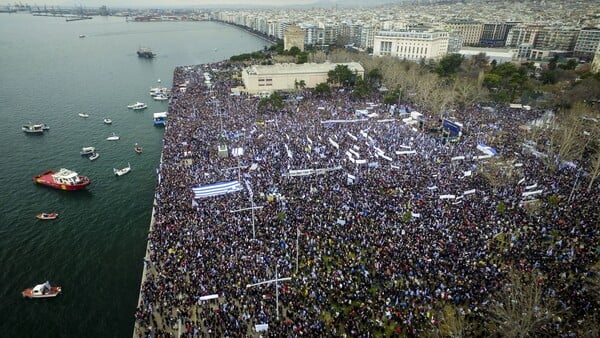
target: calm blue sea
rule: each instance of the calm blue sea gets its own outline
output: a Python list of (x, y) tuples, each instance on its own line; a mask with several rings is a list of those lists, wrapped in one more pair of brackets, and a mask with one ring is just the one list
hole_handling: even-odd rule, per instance
[[(158, 85), (171, 87), (173, 70), (177, 65), (190, 65), (218, 61), (233, 55), (262, 49), (268, 43), (241, 30), (218, 23), (194, 22), (133, 23), (114, 17), (68, 22), (64, 18), (36, 17), (26, 14), (0, 14), (0, 186), (3, 190), (0, 198), (0, 337), (131, 337), (139, 289), (156, 180), (156, 173), (161, 151), (163, 130), (152, 125), (152, 113), (167, 110), (168, 104), (151, 100), (147, 90)], [(33, 184), (32, 177), (44, 171), (63, 167), (91, 177), (92, 183), (86, 191), (64, 192)], [(53, 300), (30, 300), (21, 298), (21, 290), (47, 280), (63, 287), (63, 294)], [(51, 129), (43, 135), (31, 136), (21, 132), (21, 125), (28, 122), (48, 124)], [(78, 151), (85, 146), (95, 146), (101, 157), (92, 162), (80, 156)], [(159, 55), (153, 60), (138, 59), (136, 52), (139, 46), (149, 47)], [(34, 215), (41, 212), (58, 212), (60, 217), (52, 221), (38, 221)], [(141, 112), (129, 111), (126, 106), (137, 101), (147, 102), (149, 108)], [(123, 167), (131, 163), (132, 173), (121, 177), (113, 176), (113, 167)], [(104, 140), (114, 132), (121, 137), (116, 143)], [(143, 147), (143, 154), (136, 154), (132, 148), (137, 143)], [(106, 116), (114, 121), (112, 125), (103, 125)], [(78, 117), (80, 112), (89, 113), (89, 119)]]

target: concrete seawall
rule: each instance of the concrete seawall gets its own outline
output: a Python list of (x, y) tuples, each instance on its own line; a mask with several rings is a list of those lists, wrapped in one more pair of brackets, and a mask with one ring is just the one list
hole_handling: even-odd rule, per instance
[[(147, 244), (144, 259), (144, 266), (141, 279), (138, 298), (137, 307), (141, 306), (142, 298), (142, 289), (146, 279), (147, 273), (155, 273), (150, 258), (150, 241), (151, 240), (147, 239)], [(153, 200), (153, 205), (151, 217), (148, 234), (152, 233), (156, 221), (155, 219), (155, 215), (157, 203), (156, 196)], [(137, 320), (135, 320), (134, 323), (133, 335), (132, 333), (133, 338), (140, 337), (139, 329)], [(162, 164), (163, 155), (161, 151), (160, 163)]]

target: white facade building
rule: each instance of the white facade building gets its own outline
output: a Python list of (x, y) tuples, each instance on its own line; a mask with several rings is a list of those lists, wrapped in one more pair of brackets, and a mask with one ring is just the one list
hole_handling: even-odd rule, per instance
[(414, 61), (418, 61), (424, 59), (439, 59), (447, 54), (449, 41), (449, 33), (440, 31), (419, 32), (415, 31), (381, 31), (374, 36), (373, 56), (391, 56)]
[(289, 91), (294, 90), (300, 81), (304, 81), (306, 88), (314, 88), (317, 84), (327, 82), (329, 71), (334, 70), (337, 65), (345, 65), (358, 76), (364, 78), (364, 69), (360, 63), (354, 62), (349, 63), (324, 63), (318, 64), (314, 63), (294, 64), (289, 63), (270, 65), (255, 65), (245, 68), (242, 72), (242, 78), (246, 91), (251, 94), (271, 93), (278, 90)]

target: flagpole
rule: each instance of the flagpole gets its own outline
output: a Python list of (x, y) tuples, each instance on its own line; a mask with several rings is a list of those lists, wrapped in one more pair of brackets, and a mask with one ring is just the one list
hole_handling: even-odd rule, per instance
[(299, 227), (297, 227), (297, 231), (296, 246), (296, 275), (298, 274), (298, 270), (299, 256), (299, 238), (300, 232)]

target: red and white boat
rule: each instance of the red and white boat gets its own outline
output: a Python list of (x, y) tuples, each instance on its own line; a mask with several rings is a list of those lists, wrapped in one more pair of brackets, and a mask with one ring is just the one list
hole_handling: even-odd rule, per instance
[(135, 152), (139, 154), (143, 153), (142, 152), (142, 147), (136, 146), (135, 145), (134, 150)]
[(72, 190), (79, 190), (84, 188), (91, 183), (88, 177), (79, 175), (75, 172), (64, 168), (61, 168), (58, 172), (51, 170), (38, 175), (33, 178), (34, 182), (44, 185), (52, 187), (58, 189), (71, 191)]
[(41, 214), (37, 214), (36, 217), (41, 220), (52, 220), (57, 218), (58, 214), (56, 213), (39, 213)]
[(31, 288), (25, 289), (22, 293), (22, 297), (33, 298), (47, 298), (56, 297), (62, 290), (60, 286), (51, 286), (47, 280), (44, 284), (39, 284)]

